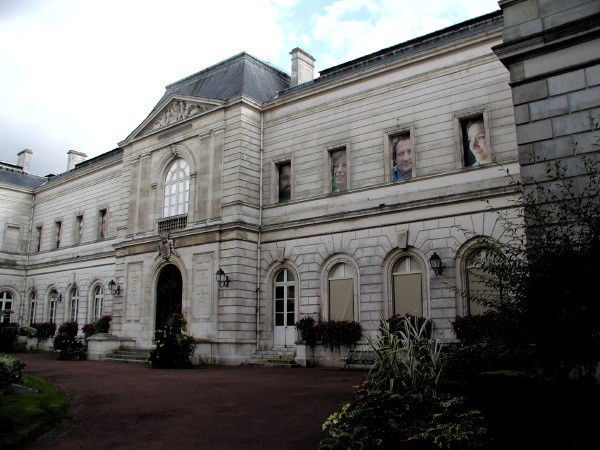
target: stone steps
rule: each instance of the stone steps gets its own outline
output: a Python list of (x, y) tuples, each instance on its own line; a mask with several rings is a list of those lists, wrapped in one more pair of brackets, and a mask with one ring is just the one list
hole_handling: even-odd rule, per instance
[(260, 367), (285, 367), (289, 368), (302, 367), (297, 363), (295, 361), (295, 352), (291, 351), (282, 350), (280, 351), (260, 351), (250, 356), (249, 359), (242, 363), (242, 365)]
[(122, 348), (108, 355), (103, 358), (104, 361), (108, 361), (129, 363), (140, 364), (148, 364), (149, 351), (148, 349), (132, 348)]

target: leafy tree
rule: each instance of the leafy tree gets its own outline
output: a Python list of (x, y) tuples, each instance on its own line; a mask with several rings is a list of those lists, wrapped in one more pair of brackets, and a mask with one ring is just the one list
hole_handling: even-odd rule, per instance
[[(594, 154), (584, 154), (574, 149), (571, 161), (557, 160), (547, 162), (543, 179), (527, 179), (520, 181), (506, 171), (518, 193), (513, 201), (514, 211), (497, 213), (504, 232), (501, 240), (481, 238), (490, 250), (477, 264), (483, 275), (484, 284), (502, 295), (494, 297), (470, 294), (470, 299), (497, 312), (500, 323), (504, 324), (503, 333), (512, 337), (507, 343), (516, 351), (528, 350), (539, 372), (565, 377), (574, 369), (591, 376), (600, 357), (600, 295), (594, 280), (600, 269), (600, 175)], [(474, 232), (462, 229), (466, 233), (474, 236)]]

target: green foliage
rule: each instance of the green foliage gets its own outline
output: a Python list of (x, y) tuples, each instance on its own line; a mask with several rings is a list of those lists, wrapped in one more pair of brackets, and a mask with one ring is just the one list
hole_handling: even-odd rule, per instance
[(94, 327), (95, 333), (108, 333), (110, 328), (110, 323), (112, 320), (112, 316), (110, 315), (104, 315), (97, 319), (94, 323)]
[(2, 396), (0, 403), (0, 448), (22, 448), (63, 420), (67, 412), (69, 401), (68, 397), (62, 393), (52, 384), (38, 377), (25, 373), (22, 378), (21, 384), (38, 392), (34, 395), (11, 394)]
[(172, 328), (175, 333), (180, 333), (183, 331), (187, 331), (187, 321), (184, 316), (180, 313), (173, 313), (167, 320), (166, 326)]
[(416, 321), (417, 328), (421, 328), (422, 324), (426, 324), (426, 337), (431, 337), (432, 333), (433, 326), (433, 322), (423, 317), (417, 317), (410, 314), (397, 314), (385, 320), (389, 326), (389, 332), (394, 333), (401, 330), (404, 330), (406, 322), (406, 319)]
[(298, 331), (300, 339), (305, 341), (307, 345), (314, 347), (317, 343), (317, 336), (315, 328), (316, 322), (312, 317), (308, 316), (304, 316), (299, 319), (295, 324), (295, 326)]
[(87, 323), (89, 324), (85, 324), (82, 328), (82, 331), (85, 337), (86, 338), (87, 338), (93, 335), (95, 332), (96, 331), (94, 323)]
[(352, 321), (335, 321), (331, 320), (326, 322), (321, 321), (317, 322), (311, 317), (306, 316), (301, 318), (296, 322), (295, 326), (300, 334), (300, 338), (304, 340), (308, 346), (315, 346), (319, 340), (324, 346), (328, 347), (332, 350), (343, 346), (354, 347), (362, 336), (361, 326), (358, 322)]
[(151, 350), (149, 358), (153, 368), (187, 368), (191, 367), (191, 358), (195, 352), (196, 344), (194, 337), (186, 334), (180, 334), (179, 323), (175, 323), (175, 327), (170, 326), (168, 322), (164, 329), (155, 330), (155, 335), (153, 340), (154, 346)]
[(389, 391), (369, 390), (362, 386), (358, 390), (353, 400), (344, 404), (340, 409), (331, 415), (323, 425), (323, 430), (328, 431), (329, 436), (321, 441), (320, 448), (329, 450), (356, 449), (412, 449), (416, 450), (439, 449), (469, 449), (482, 448), (486, 430), (483, 424), (483, 417), (479, 411), (470, 409), (462, 398), (451, 397), (440, 399), (424, 396), (415, 392), (394, 393)]
[[(532, 363), (544, 374), (566, 377), (571, 370), (581, 368), (591, 375), (600, 356), (600, 294), (593, 281), (600, 271), (600, 175), (595, 159), (575, 153), (567, 165), (562, 159), (546, 163), (546, 179), (512, 181), (517, 192), (511, 212), (497, 212), (497, 218), (503, 229), (502, 239), (498, 241), (477, 236), (470, 230), (463, 230), (467, 236), (476, 237), (490, 249), (489, 256), (478, 263), (485, 276), (483, 280), (487, 287), (502, 294), (494, 299), (477, 296), (471, 299), (497, 312), (502, 319), (501, 334), (514, 337), (504, 342), (516, 352), (531, 352)], [(583, 175), (572, 176), (577, 171)]]
[(31, 326), (36, 329), (39, 342), (42, 342), (54, 336), (56, 332), (56, 324), (49, 322), (45, 322), (41, 323), (35, 323)]
[(388, 390), (394, 392), (415, 392), (427, 396), (435, 396), (438, 382), (442, 368), (440, 356), (441, 348), (438, 342), (430, 338), (430, 329), (429, 320), (419, 321), (416, 317), (406, 316), (402, 319), (403, 324), (397, 327), (397, 332), (390, 331), (390, 322), (382, 320), (380, 337), (376, 339), (367, 337), (369, 343), (377, 358), (370, 372), (369, 385), (380, 390)]
[(76, 337), (78, 326), (77, 322), (64, 322), (59, 328), (58, 334), (54, 338), (54, 349), (59, 351), (58, 359), (63, 360), (85, 360), (87, 356), (87, 346), (84, 340)]
[(326, 322), (318, 322), (315, 326), (315, 332), (318, 340), (320, 340), (323, 345), (328, 347), (332, 350), (337, 347), (338, 349), (342, 346), (354, 347), (362, 336), (361, 328), (360, 324), (354, 321), (335, 321), (331, 320)]
[(14, 383), (18, 383), (21, 379), (23, 370), (25, 368), (26, 364), (14, 356), (2, 353), (0, 353), (0, 389), (5, 389)]

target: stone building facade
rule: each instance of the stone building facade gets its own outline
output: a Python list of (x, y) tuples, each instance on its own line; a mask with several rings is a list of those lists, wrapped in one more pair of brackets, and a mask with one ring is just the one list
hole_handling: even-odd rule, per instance
[[(496, 212), (511, 213), (512, 188), (505, 169), (518, 176), (520, 169), (517, 145), (530, 145), (519, 132), (524, 113), (509, 83), (514, 74), (499, 50), (507, 47), (507, 31), (501, 11), (483, 16), (322, 71), (315, 79), (313, 57), (299, 48), (292, 50), (292, 77), (244, 52), (172, 84), (146, 119), (114, 150), (74, 165), (67, 172), (48, 178), (31, 176), (22, 165), (3, 164), (0, 170), (0, 193), (10, 201), (1, 203), (0, 291), (11, 297), (12, 321), (31, 322), (76, 320), (82, 325), (103, 314), (113, 314), (112, 331), (127, 346), (150, 348), (153, 334), (173, 311), (182, 311), (198, 341), (198, 357), (205, 362), (239, 364), (256, 352), (281, 349), (294, 353), (298, 336), (292, 324), (303, 315), (325, 320), (358, 320), (366, 333), (375, 334), (381, 317), (409, 313), (433, 319), (435, 337), (446, 341), (454, 338), (450, 323), (455, 317), (478, 312), (454, 290), (467, 289), (472, 281), (468, 262), (482, 251), (480, 236), (503, 239)], [(438, 274), (429, 268), (433, 256), (440, 256), (444, 271)], [(215, 275), (221, 269), (229, 282), (219, 284)], [(528, 121), (537, 121), (535, 104), (529, 112)]]

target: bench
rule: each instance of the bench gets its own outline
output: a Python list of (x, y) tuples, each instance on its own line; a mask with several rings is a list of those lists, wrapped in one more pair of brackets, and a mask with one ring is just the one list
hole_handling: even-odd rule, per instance
[(374, 364), (377, 358), (375, 352), (368, 350), (349, 350), (346, 357), (340, 359), (345, 363), (343, 368), (344, 370), (347, 366), (350, 370), (350, 364), (365, 365), (370, 366)]

